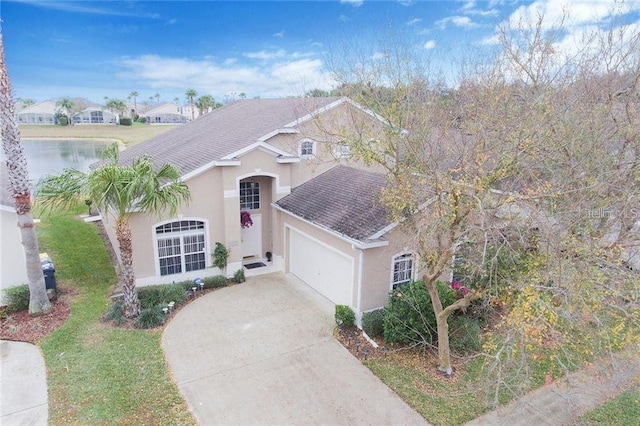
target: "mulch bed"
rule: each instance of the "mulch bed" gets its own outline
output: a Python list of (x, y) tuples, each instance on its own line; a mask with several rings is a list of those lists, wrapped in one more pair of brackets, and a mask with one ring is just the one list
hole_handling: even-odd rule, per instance
[(361, 361), (384, 356), (388, 353), (389, 349), (383, 344), (376, 342), (379, 348), (375, 348), (364, 336), (362, 331), (357, 328), (350, 328), (336, 327), (334, 330), (334, 336), (346, 349), (350, 351), (352, 355)]
[(70, 314), (69, 302), (73, 296), (72, 292), (65, 288), (58, 287), (58, 292), (57, 297), (52, 303), (52, 308), (48, 313), (36, 316), (32, 316), (25, 310), (14, 313), (3, 313), (1, 317), (0, 326), (0, 338), (4, 340), (21, 341), (35, 344), (35, 343), (61, 326), (66, 321)]

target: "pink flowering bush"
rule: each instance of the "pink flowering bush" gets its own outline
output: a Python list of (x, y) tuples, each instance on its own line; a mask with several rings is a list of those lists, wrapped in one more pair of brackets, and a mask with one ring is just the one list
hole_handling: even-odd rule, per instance
[(460, 299), (462, 298), (469, 293), (469, 292), (468, 288), (463, 285), (463, 284), (457, 281), (453, 281), (450, 285), (452, 289), (456, 292), (456, 299)]
[(241, 224), (242, 228), (247, 228), (252, 226), (253, 224), (250, 213), (247, 211), (241, 211), (240, 214)]

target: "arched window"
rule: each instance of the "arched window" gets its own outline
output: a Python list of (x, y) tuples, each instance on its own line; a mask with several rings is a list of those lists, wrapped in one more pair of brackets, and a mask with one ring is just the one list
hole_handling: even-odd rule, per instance
[(157, 253), (159, 261), (160, 275), (167, 275), (205, 269), (206, 265), (205, 246), (205, 224), (203, 221), (191, 220), (181, 220), (163, 224), (155, 228), (157, 244)]
[(410, 282), (413, 278), (414, 267), (414, 263), (413, 254), (409, 253), (405, 253), (400, 255), (395, 256), (392, 261), (392, 275), (391, 288), (394, 289), (399, 286), (406, 283)]

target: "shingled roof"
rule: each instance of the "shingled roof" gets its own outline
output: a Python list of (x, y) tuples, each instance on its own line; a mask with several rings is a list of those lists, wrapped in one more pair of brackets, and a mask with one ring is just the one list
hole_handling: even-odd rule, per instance
[(364, 242), (390, 224), (385, 209), (379, 201), (380, 193), (386, 182), (383, 174), (363, 170), (343, 165), (338, 165), (307, 182), (293, 189), (290, 194), (275, 203), (279, 207), (301, 218), (327, 229), (356, 240)]
[(281, 129), (310, 113), (327, 106), (341, 99), (336, 97), (324, 98), (297, 98), (241, 100), (217, 109), (191, 122), (127, 149), (120, 154), (121, 162), (128, 163), (133, 159), (145, 155), (151, 157), (156, 165), (168, 163), (177, 166), (183, 176), (214, 161), (217, 161), (257, 142), (264, 136)]

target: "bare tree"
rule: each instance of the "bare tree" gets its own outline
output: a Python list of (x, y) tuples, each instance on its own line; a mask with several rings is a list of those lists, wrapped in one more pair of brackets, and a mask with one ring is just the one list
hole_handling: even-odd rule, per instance
[[(340, 91), (379, 115), (384, 124), (378, 127), (355, 124), (359, 131), (338, 136), (349, 143), (353, 155), (367, 164), (375, 164), (387, 173), (389, 184), (381, 196), (392, 218), (404, 225), (423, 266), (421, 277), (430, 294), (437, 319), (439, 370), (452, 374), (447, 319), (453, 312), (467, 307), (475, 297), (504, 304), (500, 333), (488, 338), (487, 355), (494, 362), (494, 373), (519, 354), (530, 360), (543, 350), (571, 346), (576, 335), (594, 351), (619, 346), (638, 325), (637, 313), (640, 295), (636, 273), (624, 267), (624, 250), (638, 246), (640, 128), (638, 108), (639, 40), (632, 27), (625, 31), (591, 34), (568, 55), (559, 47), (560, 28), (545, 26), (542, 18), (531, 25), (500, 29), (501, 50), (495, 58), (460, 70), (455, 90), (439, 81), (407, 42), (391, 37), (380, 47), (376, 56), (357, 50), (334, 62), (334, 76), (341, 84)], [(464, 285), (472, 290), (449, 306), (443, 306), (435, 282), (450, 277), (456, 258), (465, 255)], [(497, 282), (492, 272), (506, 258), (516, 267)], [(609, 217), (600, 217), (602, 209), (613, 212)]]

